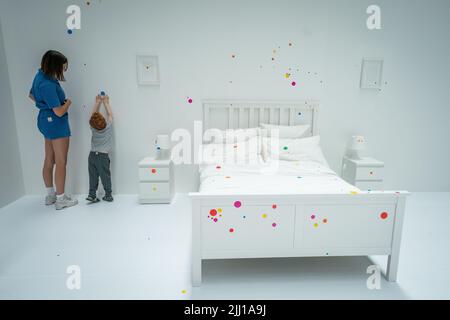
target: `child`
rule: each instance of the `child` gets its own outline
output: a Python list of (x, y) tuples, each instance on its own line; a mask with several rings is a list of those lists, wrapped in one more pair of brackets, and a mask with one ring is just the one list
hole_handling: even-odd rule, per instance
[[(109, 96), (103, 96), (97, 95), (90, 120), (90, 124), (92, 132), (91, 149), (88, 160), (89, 178), (89, 194), (86, 200), (90, 202), (95, 203), (100, 201), (97, 197), (97, 191), (100, 176), (105, 192), (104, 201), (113, 202), (111, 179), (109, 154), (112, 150), (113, 141), (112, 126), (113, 117), (111, 107), (109, 103)], [(107, 115), (107, 119), (99, 112), (102, 102), (106, 110)]]

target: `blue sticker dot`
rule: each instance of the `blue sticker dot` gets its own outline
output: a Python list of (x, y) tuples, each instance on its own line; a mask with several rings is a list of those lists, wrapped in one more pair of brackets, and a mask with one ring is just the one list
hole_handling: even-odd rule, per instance
[(74, 31), (70, 29), (66, 31), (68, 32), (67, 33), (71, 35), (73, 32)]
[(102, 90), (100, 94), (102, 95), (100, 96), (105, 96), (107, 94), (103, 91)]
[(303, 114), (300, 112), (297, 114), (300, 116)]

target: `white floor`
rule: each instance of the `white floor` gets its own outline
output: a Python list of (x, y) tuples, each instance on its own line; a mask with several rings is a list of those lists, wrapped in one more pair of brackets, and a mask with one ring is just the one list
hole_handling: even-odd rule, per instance
[[(79, 206), (58, 213), (51, 207), (42, 206), (42, 197), (27, 196), (0, 210), (0, 299), (450, 299), (450, 193), (416, 193), (409, 198), (404, 229), (398, 283), (389, 283), (382, 279), (380, 290), (369, 290), (366, 286), (366, 268), (373, 263), (368, 257), (332, 258), (262, 259), (252, 260), (208, 261), (204, 263), (204, 282), (202, 288), (191, 288), (190, 283), (190, 204), (186, 195), (178, 194), (172, 205), (138, 205), (136, 196), (117, 196), (114, 203), (85, 204), (81, 197)], [(78, 265), (81, 269), (81, 290), (70, 291), (66, 286), (67, 275), (66, 270), (69, 265)], [(373, 257), (374, 261), (385, 265), (385, 257)]]

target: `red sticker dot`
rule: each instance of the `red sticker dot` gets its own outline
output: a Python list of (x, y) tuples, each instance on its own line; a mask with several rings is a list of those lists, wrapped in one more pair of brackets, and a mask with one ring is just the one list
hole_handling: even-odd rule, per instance
[(388, 213), (387, 212), (382, 212), (384, 213), (381, 213), (380, 217), (382, 217), (380, 218), (384, 220), (388, 218)]
[(275, 204), (273, 205), (272, 206), (273, 209), (277, 209), (277, 205)]
[(236, 208), (239, 208), (243, 205), (242, 204), (240, 201), (236, 201), (235, 200), (234, 205)]
[(235, 230), (232, 228), (230, 228), (229, 231), (230, 233), (234, 233)]
[(211, 210), (210, 211), (210, 216), (211, 216), (215, 217), (217, 214), (217, 210), (213, 209)]
[(323, 219), (323, 223), (325, 224), (329, 221), (327, 219)]
[(151, 171), (154, 175), (156, 173), (156, 169), (152, 169)]

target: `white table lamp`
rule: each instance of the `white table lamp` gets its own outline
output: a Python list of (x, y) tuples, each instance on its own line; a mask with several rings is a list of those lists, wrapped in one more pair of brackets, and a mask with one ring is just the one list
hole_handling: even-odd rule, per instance
[(163, 160), (169, 159), (170, 157), (170, 151), (171, 147), (170, 143), (170, 139), (169, 135), (157, 135), (157, 138), (155, 142), (156, 148), (157, 149), (156, 154), (156, 159)]
[(347, 148), (347, 154), (349, 158), (356, 159), (361, 159), (361, 152), (365, 150), (366, 148), (366, 142), (364, 137), (362, 136), (352, 136), (350, 140), (349, 141)]

